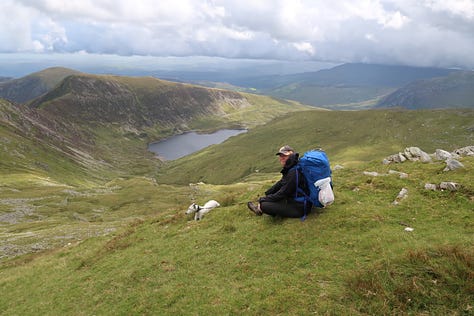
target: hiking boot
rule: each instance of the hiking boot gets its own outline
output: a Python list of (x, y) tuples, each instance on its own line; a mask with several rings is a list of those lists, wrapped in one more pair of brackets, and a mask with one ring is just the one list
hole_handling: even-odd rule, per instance
[(247, 205), (250, 210), (258, 216), (260, 216), (264, 213), (258, 208), (257, 204), (256, 206), (253, 202), (248, 202)]

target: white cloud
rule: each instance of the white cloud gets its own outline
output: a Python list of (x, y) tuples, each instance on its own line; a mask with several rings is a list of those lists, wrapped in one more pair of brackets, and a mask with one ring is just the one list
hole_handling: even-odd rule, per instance
[(307, 42), (303, 42), (301, 43), (294, 43), (295, 48), (300, 51), (308, 53), (309, 55), (313, 55), (315, 54), (315, 50), (312, 44)]
[(205, 1), (177, 0), (1, 0), (0, 5), (0, 52), (80, 52), (128, 55), (180, 56), (199, 55), (246, 58), (308, 59), (353, 62), (368, 61), (384, 63), (396, 63), (467, 67), (474, 68), (474, 0), (343, 0), (337, 1), (315, 0), (209, 0)]
[(470, 0), (444, 1), (446, 0), (425, 0), (424, 2), (426, 6), (434, 11), (441, 12), (446, 12), (463, 17), (467, 19), (474, 19), (474, 1)]

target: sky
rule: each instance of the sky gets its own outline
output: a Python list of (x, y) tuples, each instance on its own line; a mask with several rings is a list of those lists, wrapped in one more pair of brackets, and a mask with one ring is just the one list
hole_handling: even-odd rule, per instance
[(295, 62), (340, 63), (355, 62), (474, 69), (474, 0), (247, 0), (23, 0), (0, 0), (0, 66), (27, 58), (33, 59), (63, 58), (70, 60), (90, 57), (115, 56), (123, 61), (129, 57), (186, 59), (192, 57), (228, 60), (274, 60)]

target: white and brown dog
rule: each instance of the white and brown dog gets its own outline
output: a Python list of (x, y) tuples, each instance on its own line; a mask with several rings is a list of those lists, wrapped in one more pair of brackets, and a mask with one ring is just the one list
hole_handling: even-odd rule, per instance
[(201, 220), (206, 213), (207, 213), (214, 208), (219, 207), (220, 205), (217, 201), (213, 200), (209, 200), (202, 206), (197, 205), (199, 204), (193, 203), (191, 204), (185, 214), (190, 214), (195, 213), (194, 219), (197, 220)]

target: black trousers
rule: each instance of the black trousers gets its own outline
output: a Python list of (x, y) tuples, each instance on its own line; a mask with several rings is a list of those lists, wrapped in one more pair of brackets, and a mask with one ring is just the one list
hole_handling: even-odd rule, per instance
[[(260, 202), (260, 208), (263, 213), (273, 216), (278, 216), (292, 218), (299, 218), (304, 216), (305, 212), (304, 203), (300, 203), (290, 199), (286, 200), (282, 200), (274, 202)], [(308, 204), (306, 208), (306, 214), (310, 214), (309, 213), (311, 209), (311, 204)]]

